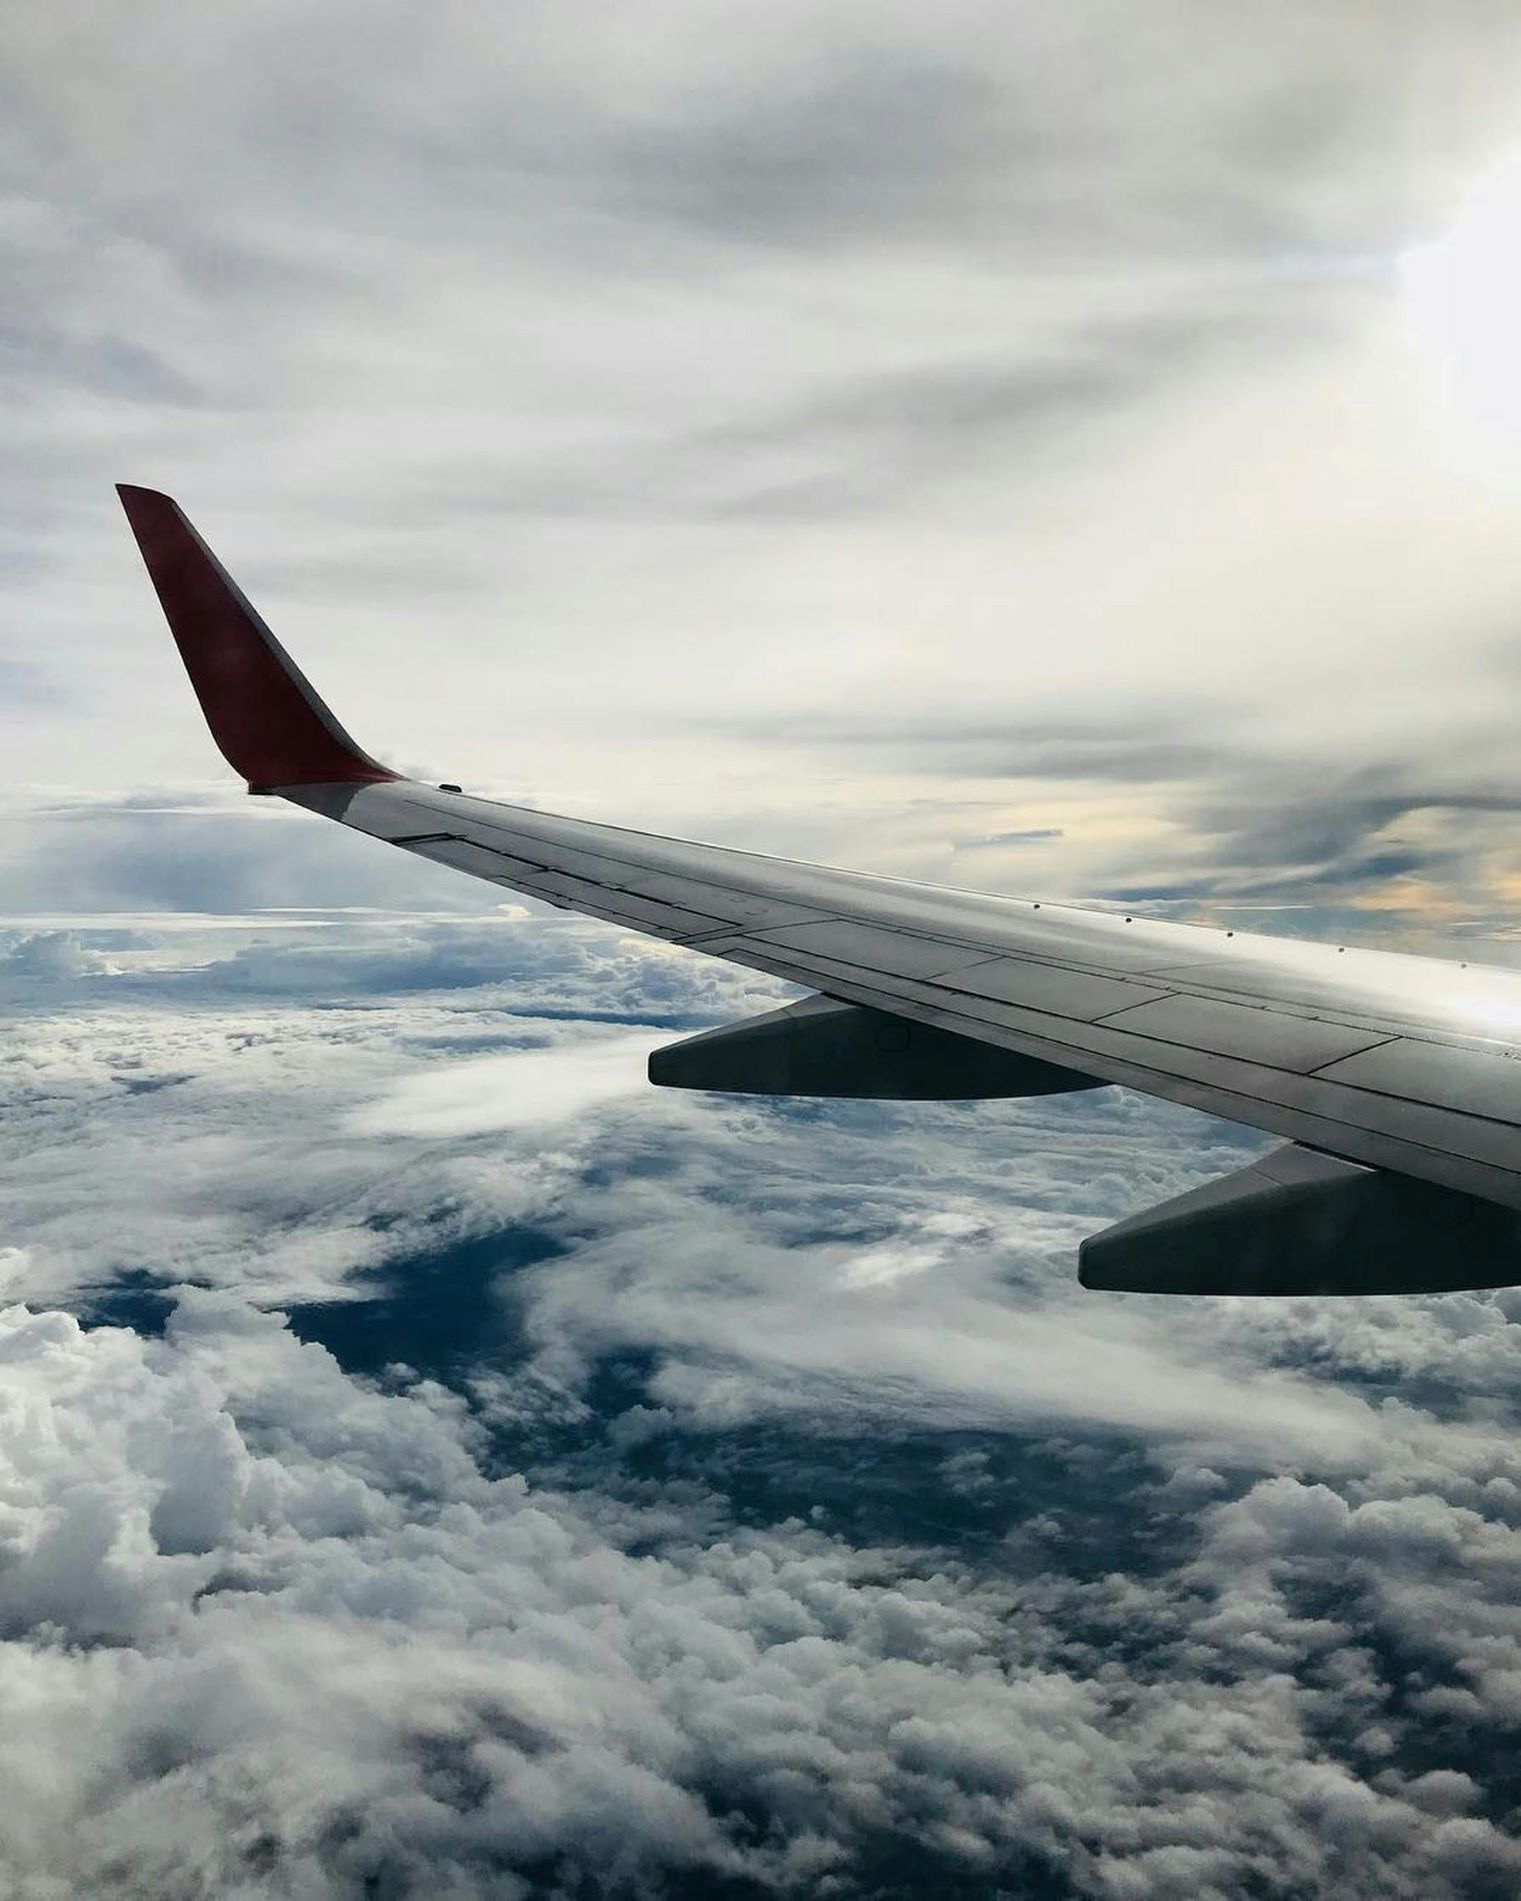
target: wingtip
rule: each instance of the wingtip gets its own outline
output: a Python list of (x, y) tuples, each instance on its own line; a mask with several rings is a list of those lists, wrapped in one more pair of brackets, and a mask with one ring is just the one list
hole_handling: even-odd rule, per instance
[(141, 485), (118, 482), (113, 486), (129, 523), (135, 529), (154, 520), (184, 520), (183, 512), (173, 497), (161, 491)]
[(146, 559), (150, 543), (176, 534), (189, 525), (182, 511), (172, 497), (155, 489), (128, 483), (116, 483), (115, 490), (129, 526)]
[(398, 776), (363, 752), (337, 722), (171, 497), (150, 488), (118, 483), (118, 495), (213, 736), (225, 759), (252, 786), (391, 781)]

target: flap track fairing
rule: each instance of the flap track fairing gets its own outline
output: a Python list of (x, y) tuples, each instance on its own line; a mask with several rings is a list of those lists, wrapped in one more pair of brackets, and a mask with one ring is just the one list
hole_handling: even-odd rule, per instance
[(708, 1031), (652, 1053), (648, 1063), (651, 1082), (668, 1087), (775, 1095), (914, 1100), (961, 1100), (1039, 1096), (1100, 1086), (1093, 1077), (872, 1008), (814, 996), (732, 1026)]
[(1521, 1213), (1452, 1190), (1291, 1144), (1226, 1177), (1147, 1210), (1083, 1241), (1079, 1251), (1079, 1279), (1089, 1289), (1180, 1294), (1317, 1295), (1432, 1293), (1512, 1285), (1521, 1279)]

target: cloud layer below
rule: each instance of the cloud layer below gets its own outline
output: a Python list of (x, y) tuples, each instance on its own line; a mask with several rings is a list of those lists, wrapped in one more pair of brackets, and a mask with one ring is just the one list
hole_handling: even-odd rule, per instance
[[(1098, 1898), (1303, 1893), (1464, 1897), (1508, 1892), (1518, 1876), (1502, 1741), (1513, 1723), (1521, 1469), (1507, 1403), (1519, 1351), (1509, 1295), (1350, 1304), (1100, 1301), (1071, 1282), (1075, 1238), (1108, 1217), (1230, 1165), (1257, 1139), (1119, 1094), (980, 1107), (789, 1106), (649, 1093), (639, 1079), (655, 1020), (682, 1028), (766, 1003), (744, 978), (583, 923), (500, 920), (425, 927), (443, 983), (424, 989), (358, 925), (217, 938), (219, 955), (140, 928), (129, 956), (109, 929), (16, 941), (4, 1062), (25, 1085), (3, 1127), (12, 1249), (1, 1259), (5, 1429), (0, 1435), (0, 1650), (9, 1802), (0, 1851), (24, 1893), (536, 1893), (970, 1893), (991, 1883)], [(612, 1030), (598, 1005), (620, 993), (630, 1022)]]

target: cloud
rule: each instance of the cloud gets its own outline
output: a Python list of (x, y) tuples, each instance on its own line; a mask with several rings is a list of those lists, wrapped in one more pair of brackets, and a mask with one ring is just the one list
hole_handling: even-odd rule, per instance
[(248, 799), (198, 790), (190, 794), (139, 793), (117, 798), (15, 801), (0, 818), (0, 912), (12, 916), (41, 911), (86, 916), (93, 912), (203, 911), (242, 914), (279, 907), (376, 905), (425, 912), (481, 912), (501, 897), (459, 878), (441, 879), (406, 853), (356, 850), (354, 836), (335, 826), (306, 822), (283, 804), (251, 810)]
[(557, 1121), (621, 1097), (644, 1094), (648, 1087), (644, 1072), (647, 1054), (664, 1039), (639, 1030), (623, 1034), (561, 1043), (550, 1051), (490, 1057), (451, 1064), (444, 1074), (427, 1074), (407, 1079), (387, 1098), (358, 1111), (350, 1125), (357, 1135), (464, 1136)]
[(1020, 830), (990, 834), (982, 838), (970, 838), (957, 841), (961, 849), (984, 847), (994, 848), (1047, 842), (1063, 835), (1061, 827), (1037, 827)]
[(66, 931), (42, 931), (20, 936), (0, 956), (0, 975), (53, 983), (99, 974), (109, 967), (102, 953), (81, 943), (77, 935)]
[(241, 947), (210, 962), (163, 949), (125, 967), (76, 947), (50, 975), (92, 999), (88, 1016), (59, 1019), (42, 983), (8, 1034), (18, 1094), (13, 1210), (27, 1237), (32, 1290), (105, 1289), (129, 1266), (163, 1285), (193, 1279), (266, 1303), (350, 1300), (403, 1284), (411, 1263), (465, 1244), (511, 1257), (515, 1233), (548, 1237), (552, 1264), (518, 1269), (512, 1285), (531, 1381), (574, 1396), (602, 1358), (649, 1354), (649, 1397), (694, 1425), (806, 1415), (935, 1419), (940, 1430), (1079, 1420), (1098, 1430), (1171, 1436), (1213, 1465), (1276, 1457), (1333, 1471), (1364, 1463), (1380, 1429), (1364, 1403), (1283, 1372), (1258, 1372), (1245, 1396), (1216, 1331), (1165, 1302), (1094, 1304), (1070, 1279), (1080, 1235), (1236, 1166), (1261, 1138), (1116, 1092), (1024, 1104), (811, 1106), (653, 1092), (643, 1080), (644, 1054), (678, 1029), (738, 1017), (775, 1001), (774, 985), (589, 923), (508, 920), (433, 926), (397, 950), (352, 925)]
[[(884, 723), (859, 718), (846, 722), (824, 713), (794, 723), (789, 734), (796, 744), (831, 750), (845, 748), (892, 757), (897, 770), (952, 777), (1042, 781), (1113, 781), (1125, 785), (1190, 782), (1224, 764), (1225, 741), (1200, 736), (1205, 709), (1185, 702), (1164, 717), (1148, 711), (1124, 715), (1093, 711), (1037, 722), (937, 717), (933, 711)], [(736, 730), (753, 734), (757, 727), (741, 721)]]
[[(667, 1034), (771, 1006), (775, 984), (575, 919), (548, 921), (500, 916), (475, 925), (310, 921), (271, 933), (253, 923), (197, 937), (193, 929), (159, 941), (140, 927), (129, 950), (96, 950), (90, 930), (26, 936), (11, 954), (10, 983), (17, 1216), (28, 1224), (37, 1288), (105, 1284), (127, 1268), (255, 1290), (267, 1301), (320, 1298), (375, 1261), (509, 1221), (517, 1187), (433, 1226), (431, 1199), (417, 1229), (395, 1149), (339, 1126), (346, 1119), (407, 1130), (419, 1162), (466, 1125), (489, 1129), (543, 1113), (564, 1117), (610, 1090), (645, 1089), (639, 1049)], [(484, 1097), (469, 1058), (485, 1063), (496, 1092)], [(607, 1022), (644, 1024), (622, 1047)], [(61, 995), (85, 1004), (85, 1015), (57, 1014)], [(565, 1065), (554, 1069), (535, 1052), (563, 1049)], [(80, 1193), (80, 1168), (95, 1178), (95, 1191)], [(540, 1138), (530, 1135), (527, 1176)]]
[[(1255, 746), (1269, 774), (1399, 758), (1415, 693), (1439, 767), (1503, 741), (1479, 678), (1513, 617), (1508, 501), (1444, 466), (1412, 401), (1391, 257), (1439, 225), (1508, 123), (1512, 26), (1483, 7), (1370, 25), (1344, 6), (1261, 14), (1245, 36), (1194, 6), (1155, 22), (1100, 3), (1061, 23), (977, 10), (742, 8), (729, 28), (655, 0), (592, 35), (578, 10), (511, 20), (369, 8), (315, 38), (293, 83), (286, 14), (232, 7), (194, 48), (159, 6), (80, 45), (73, 10), (7, 28), (9, 174), (18, 505), (0, 565), (33, 678), (6, 731), (13, 774), (41, 782), (64, 760), (94, 788), (179, 781), (215, 765), (108, 490), (123, 475), (173, 487), (372, 749), (576, 809), (724, 835), (765, 813), (783, 850), (846, 774), (877, 780), (831, 816), (828, 856), (936, 875), (945, 841), (898, 842), (899, 822), (940, 733), (947, 800), (1045, 769), (1085, 781), (1063, 787), (1061, 890), (1166, 889), (1202, 878), (1189, 811), (1228, 791), (1237, 743)], [(231, 911), (258, 876), (229, 833), (219, 855), (186, 847), (186, 876)], [(349, 875), (317, 845), (281, 877), (307, 894)], [(820, 740), (800, 771), (788, 733), (811, 721)], [(364, 901), (400, 874), (352, 874)], [(1132, 788), (1123, 832), (1103, 788)], [(731, 740), (735, 706), (755, 721), (743, 748)], [(55, 841), (37, 828), (26, 884)]]
[(873, 58), (860, 47), (820, 63), (791, 60), (792, 72), (773, 70), (773, 85), (743, 94), (726, 85), (696, 102), (698, 108), (629, 127), (610, 154), (608, 185), (637, 211), (677, 220), (718, 246), (859, 244), (889, 237), (943, 237), (948, 201), (971, 199), (976, 172), (1009, 136), (1001, 88), (986, 72), (942, 54), (919, 54), (888, 44)]
[(967, 1109), (624, 1095), (646, 1032), (610, 1037), (593, 1010), (609, 989), (700, 1019), (760, 1004), (729, 988), (671, 988), (671, 978), (708, 970), (601, 926), (432, 926), (440, 974), (462, 956), (506, 956), (496, 986), (417, 989), (350, 922), (320, 935), (327, 993), (292, 1008), (285, 965), (316, 945), (230, 943), (206, 962), (180, 936), (135, 940), (142, 966), (42, 973), (4, 1034), (17, 1100), (2, 1123), (12, 1235), (3, 1263), (7, 1428), (0, 1436), (0, 1664), (8, 1706), (27, 1713), (1, 1745), (12, 1801), (4, 1860), (34, 1883), (156, 1894), (244, 1883), (344, 1890), (384, 1871), (400, 1892), (531, 1893), (535, 1882), (622, 1881), (632, 1893), (729, 1881), (801, 1891), (906, 1893), (957, 1880), (1035, 1881), (1098, 1897), (1193, 1891), (1222, 1898), (1262, 1866), (1314, 1886), (1334, 1862), (1352, 1894), (1430, 1897), (1514, 1879), (1496, 1764), (1512, 1691), (1520, 1464), (1496, 1399), (1515, 1383), (1508, 1295), (1359, 1303), (1099, 1302), (1071, 1280), (1077, 1234), (1239, 1160), (1256, 1139), (1120, 1093)]
[[(1348, 1627), (1291, 1615), (1284, 1581), (1351, 1538), (1376, 1552), (1397, 1525), (1418, 1576), (1448, 1576), (1452, 1547), (1417, 1530), (1419, 1514), (1350, 1512), (1331, 1492), (1274, 1481), (1210, 1516), (1193, 1565), (1141, 1580), (1003, 1579), (929, 1550), (857, 1547), (794, 1522), (763, 1531), (711, 1525), (713, 1506), (675, 1497), (616, 1507), (481, 1472), (461, 1405), (426, 1383), (366, 1391), (323, 1353), (223, 1296), (186, 1295), (162, 1343), (11, 1308), (0, 1322), (13, 1417), (0, 1472), (11, 1558), (0, 1603), (7, 1702), (29, 1719), (7, 1731), (6, 1860), (19, 1875), (144, 1894), (255, 1881), (355, 1889), (381, 1873), (402, 1891), (525, 1892), (539, 1873), (651, 1891), (674, 1876), (741, 1878), (801, 1893), (827, 1872), (844, 1893), (878, 1860), (891, 1893), (903, 1893), (906, 1844), (944, 1878), (1016, 1879), (1039, 1869), (1081, 1894), (1159, 1896), (1184, 1877), (1199, 1893), (1226, 1896), (1264, 1859), (1301, 1882), (1319, 1879), (1330, 1838), (1354, 1894), (1456, 1895), (1514, 1874), (1515, 1844), (1471, 1810), (1480, 1787), (1460, 1772), (1401, 1774), (1375, 1735), (1388, 1693)], [(1095, 1669), (1110, 1623), (1124, 1620), (1126, 1646)], [(1182, 1644), (1188, 1668), (1156, 1670)]]
[[(186, 1299), (169, 1338), (157, 1348), (110, 1329), (83, 1336), (64, 1316), (5, 1315), (11, 1400), (32, 1428), (9, 1434), (4, 1491), (10, 1558), (0, 1610), (11, 1638), (0, 1664), (32, 1720), (6, 1751), (15, 1788), (28, 1792), (4, 1830), (12, 1873), (143, 1895), (265, 1879), (358, 1886), (382, 1865), (410, 1888), (430, 1868), (462, 1892), (470, 1882), (549, 1860), (637, 1875), (653, 1863), (739, 1864), (700, 1803), (661, 1765), (660, 1718), (627, 1666), (597, 1691), (596, 1644), (551, 1610), (557, 1580), (598, 1561), (599, 1540), (512, 1480), (486, 1482), (471, 1462), (457, 1406), (425, 1387), (391, 1399), (354, 1387), (320, 1349), (300, 1347), (274, 1323), (208, 1298)], [(87, 1705), (90, 1740), (64, 1778), (56, 1748)], [(47, 1628), (66, 1641), (32, 1649), (14, 1642), (19, 1630)], [(66, 1418), (69, 1453), (61, 1462), (40, 1434)], [(634, 1562), (627, 1578), (654, 1593), (662, 1567)]]

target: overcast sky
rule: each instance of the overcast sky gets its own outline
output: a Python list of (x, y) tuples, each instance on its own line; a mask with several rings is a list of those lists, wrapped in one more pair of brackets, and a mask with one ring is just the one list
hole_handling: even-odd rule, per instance
[[(11, 781), (99, 793), (222, 784), (109, 488), (123, 478), (174, 492), (367, 746), (402, 764), (545, 804), (991, 888), (1298, 904), (1334, 890), (1378, 928), (1502, 922), (1515, 888), (1512, 704), (1521, 681), (1521, 464), (1410, 269), (1510, 158), (1521, 24), (1504, 5), (1078, 6), (666, 5), (219, 7), (213, 20), (151, 2), (120, 14), (65, 1), (8, 8), (0, 32), (0, 150), (3, 154), (5, 744)], [(1474, 349), (1491, 371), (1513, 284)]]

